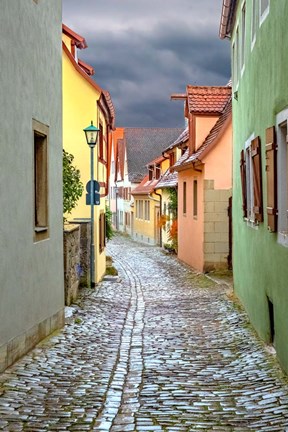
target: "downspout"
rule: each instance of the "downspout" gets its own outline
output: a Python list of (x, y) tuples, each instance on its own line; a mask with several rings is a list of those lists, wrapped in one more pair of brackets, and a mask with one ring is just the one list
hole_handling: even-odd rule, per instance
[[(158, 202), (160, 202), (160, 218), (162, 215), (162, 195), (154, 191), (153, 193), (161, 198), (160, 199), (159, 201), (152, 197), (149, 193), (148, 197)], [(162, 227), (160, 230), (160, 247), (162, 247)]]

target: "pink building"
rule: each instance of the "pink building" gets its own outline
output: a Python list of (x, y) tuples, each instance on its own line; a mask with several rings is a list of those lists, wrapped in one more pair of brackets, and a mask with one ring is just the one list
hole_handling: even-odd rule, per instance
[(185, 115), (188, 119), (189, 131), (188, 149), (175, 165), (174, 169), (178, 172), (178, 258), (199, 271), (204, 272), (220, 268), (226, 268), (230, 266), (232, 257), (231, 246), (232, 241), (231, 222), (231, 206), (232, 184), (232, 126), (231, 103), (231, 90), (230, 86), (222, 87), (209, 87), (187, 86), (187, 91), (185, 95), (173, 95), (172, 99), (185, 99)]

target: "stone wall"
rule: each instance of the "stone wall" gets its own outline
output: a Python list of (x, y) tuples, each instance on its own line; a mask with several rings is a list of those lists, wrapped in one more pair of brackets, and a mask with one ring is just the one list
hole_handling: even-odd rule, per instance
[(227, 258), (229, 253), (229, 227), (228, 210), (229, 198), (232, 194), (232, 190), (214, 190), (214, 180), (205, 180), (204, 183), (204, 271), (206, 272), (216, 269), (227, 268), (228, 266)]
[(68, 224), (64, 226), (64, 277), (65, 299), (65, 304), (69, 305), (76, 300), (78, 294), (78, 290), (80, 281), (80, 226), (77, 224)]

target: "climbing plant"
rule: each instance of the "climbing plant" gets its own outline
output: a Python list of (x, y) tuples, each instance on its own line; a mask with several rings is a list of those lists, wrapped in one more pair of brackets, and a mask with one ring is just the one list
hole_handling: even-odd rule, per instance
[(106, 219), (105, 217), (106, 223), (106, 236), (107, 240), (109, 240), (113, 237), (114, 233), (112, 225), (112, 212), (108, 206), (106, 205), (105, 213)]
[(83, 192), (84, 187), (80, 179), (80, 171), (73, 164), (74, 156), (63, 149), (63, 214), (70, 214), (72, 210), (76, 205)]

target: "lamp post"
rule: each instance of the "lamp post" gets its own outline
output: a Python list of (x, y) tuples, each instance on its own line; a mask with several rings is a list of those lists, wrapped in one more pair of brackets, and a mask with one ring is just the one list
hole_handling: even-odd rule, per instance
[(90, 148), (90, 198), (91, 220), (91, 230), (90, 253), (90, 287), (94, 286), (94, 262), (95, 258), (94, 253), (94, 204), (95, 195), (94, 178), (94, 147), (96, 146), (99, 130), (98, 128), (93, 125), (93, 121), (91, 121), (91, 125), (82, 130), (86, 133), (85, 134), (87, 143)]

